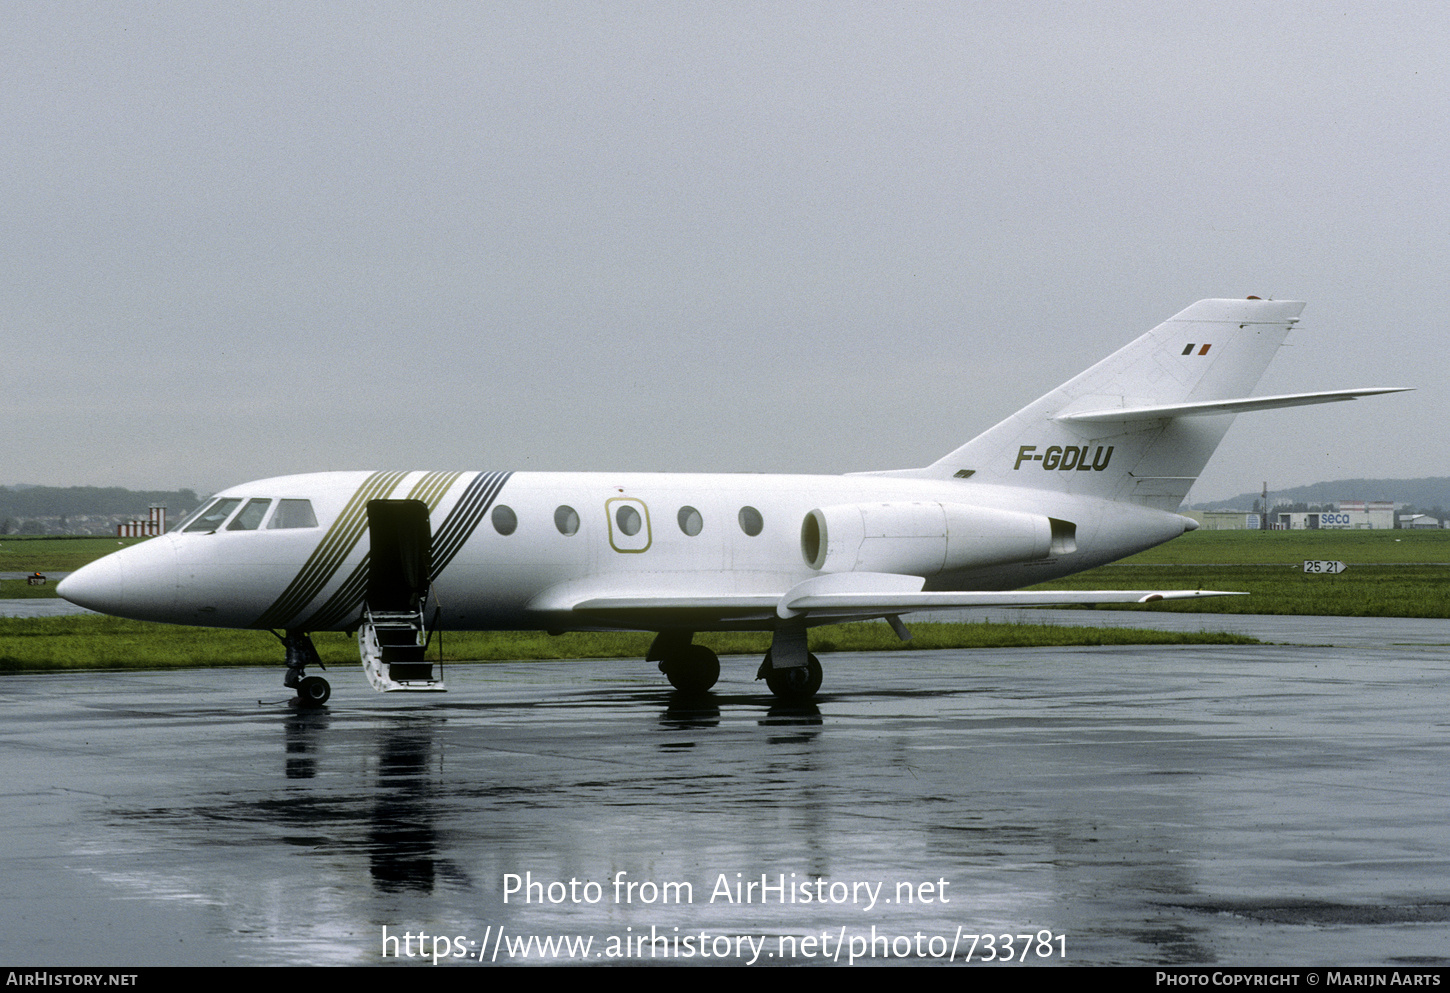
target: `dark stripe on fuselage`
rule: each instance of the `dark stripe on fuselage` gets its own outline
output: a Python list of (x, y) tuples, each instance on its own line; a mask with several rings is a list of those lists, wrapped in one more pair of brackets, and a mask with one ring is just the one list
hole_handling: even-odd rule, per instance
[[(359, 614), (366, 589), (371, 551), (365, 552), (360, 562), (328, 600), (299, 627), (305, 630), (326, 630), (347, 618)], [(424, 501), (431, 515), (448, 490), (463, 473), (458, 471), (442, 472), (427, 472), (408, 492), (406, 499)]]
[(431, 579), (435, 581), (460, 550), (489, 509), (513, 472), (480, 472), (472, 481), (453, 509), (433, 537)]
[(360, 614), (360, 609), (366, 590), (370, 558), (370, 553), (365, 553), (360, 562), (322, 607), (297, 627), (303, 630), (326, 630), (347, 616)]
[(283, 627), (319, 593), (331, 579), (361, 538), (367, 524), (366, 507), (369, 500), (385, 497), (407, 474), (395, 471), (371, 473), (350, 499), (299, 572), (277, 600), (259, 616), (252, 626), (262, 628)]

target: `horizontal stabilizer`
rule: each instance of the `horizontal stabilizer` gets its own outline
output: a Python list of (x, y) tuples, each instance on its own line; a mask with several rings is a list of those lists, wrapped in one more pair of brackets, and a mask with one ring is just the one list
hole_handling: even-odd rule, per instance
[(1191, 416), (1204, 416), (1241, 413), (1262, 410), (1352, 400), (1360, 397), (1406, 391), (1411, 388), (1366, 388), (1362, 389), (1327, 391), (1158, 405), (1111, 408), (1061, 414), (1053, 419), (1059, 422), (1093, 423), (1132, 422)]

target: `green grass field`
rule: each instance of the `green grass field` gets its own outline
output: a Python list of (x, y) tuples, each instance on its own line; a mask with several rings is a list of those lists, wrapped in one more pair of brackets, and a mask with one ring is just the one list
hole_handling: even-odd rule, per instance
[(1111, 565), (1041, 585), (1044, 589), (1205, 589), (1246, 592), (1251, 595), (1164, 603), (1124, 609), (1145, 609), (1197, 613), (1226, 613), (1450, 618), (1450, 565), (1352, 565), (1340, 575), (1305, 575), (1299, 563), (1272, 565)]
[(24, 579), (13, 580), (5, 579), (0, 579), (0, 600), (47, 598), (57, 598), (55, 590), (56, 582), (52, 577), (44, 586), (32, 586)]
[(1339, 530), (1293, 531), (1200, 531), (1193, 532), (1124, 560), (1123, 564), (1299, 564), (1304, 560), (1338, 560), (1356, 564), (1408, 563), (1450, 563), (1450, 530), (1343, 531)]
[[(1232, 613), (1450, 618), (1450, 531), (1328, 531), (1228, 532), (1194, 532), (1125, 560), (1042, 585), (1043, 589), (1210, 589), (1247, 592), (1249, 596), (1158, 604), (1146, 609), (1201, 613)], [(1346, 562), (1347, 571), (1338, 575), (1304, 574), (1303, 560), (1330, 560)]]
[(69, 536), (53, 537), (8, 535), (0, 538), (0, 572), (27, 572), (72, 571), (111, 552), (147, 539), (142, 538), (120, 539), (112, 537)]

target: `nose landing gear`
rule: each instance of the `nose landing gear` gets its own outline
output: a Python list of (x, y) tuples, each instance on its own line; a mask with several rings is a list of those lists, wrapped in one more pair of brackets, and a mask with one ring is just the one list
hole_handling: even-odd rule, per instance
[(325, 669), (308, 633), (301, 631), (289, 630), (281, 639), (285, 647), (287, 672), (284, 677), (284, 686), (296, 690), (299, 706), (313, 708), (323, 706), (330, 697), (331, 688), (329, 682), (321, 676), (305, 676), (305, 667), (313, 664)]
[(302, 679), (296, 689), (300, 705), (307, 707), (319, 707), (326, 703), (330, 696), (330, 685), (325, 678), (318, 676), (310, 676)]

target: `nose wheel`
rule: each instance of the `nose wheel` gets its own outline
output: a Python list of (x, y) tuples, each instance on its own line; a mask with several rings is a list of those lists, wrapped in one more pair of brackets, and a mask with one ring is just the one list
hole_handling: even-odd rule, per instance
[(318, 676), (310, 676), (302, 679), (295, 690), (300, 704), (305, 707), (319, 707), (326, 703), (330, 696), (331, 690), (329, 682), (325, 678)]
[(287, 671), (284, 677), (284, 686), (295, 690), (300, 706), (311, 708), (320, 707), (330, 698), (331, 688), (329, 682), (321, 676), (305, 676), (305, 667), (310, 665), (322, 666), (320, 658), (308, 634), (300, 631), (288, 631), (284, 637), (279, 636), (285, 646)]

